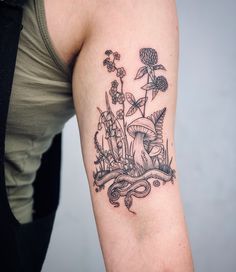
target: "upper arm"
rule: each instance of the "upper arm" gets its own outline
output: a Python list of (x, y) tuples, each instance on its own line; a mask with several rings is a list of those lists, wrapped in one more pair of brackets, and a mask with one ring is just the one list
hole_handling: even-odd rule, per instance
[[(143, 271), (142, 267), (149, 268), (144, 271), (163, 271), (168, 268), (172, 271), (191, 271), (191, 259), (179, 193), (177, 177), (174, 144), (174, 127), (178, 57), (178, 27), (174, 1), (126, 1), (101, 1), (91, 4), (91, 10), (88, 33), (76, 62), (73, 75), (73, 95), (80, 131), (83, 156), (90, 187), (94, 210), (106, 266), (109, 271), (124, 271), (124, 266), (129, 271)], [(131, 256), (136, 262), (130, 261)]]

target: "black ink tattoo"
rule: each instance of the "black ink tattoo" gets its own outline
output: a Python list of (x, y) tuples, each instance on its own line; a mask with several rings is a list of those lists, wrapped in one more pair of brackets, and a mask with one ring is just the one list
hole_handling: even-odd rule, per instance
[[(166, 78), (161, 75), (156, 75), (158, 70), (166, 71), (165, 67), (158, 63), (158, 56), (156, 50), (152, 48), (142, 48), (139, 52), (139, 57), (144, 66), (138, 69), (135, 80), (142, 79), (146, 74), (147, 80), (145, 85), (140, 88), (145, 91), (143, 97), (136, 99), (132, 93), (128, 92), (124, 93), (124, 78), (126, 74), (124, 67), (117, 67), (117, 63), (120, 59), (120, 54), (111, 50), (105, 51), (106, 58), (104, 59), (103, 64), (109, 73), (115, 73), (116, 77), (111, 83), (109, 94), (105, 91), (105, 97), (106, 109), (102, 110), (98, 106), (99, 116), (98, 128), (94, 136), (94, 142), (97, 154), (95, 164), (97, 167), (93, 174), (96, 191), (99, 192), (104, 189), (106, 183), (111, 182), (108, 188), (107, 193), (110, 203), (116, 207), (120, 207), (119, 199), (123, 196), (125, 205), (130, 212), (136, 213), (130, 210), (133, 201), (133, 197), (140, 198), (146, 197), (151, 192), (151, 181), (154, 187), (160, 186), (161, 182), (165, 183), (170, 181), (174, 184), (175, 170), (171, 168), (172, 158), (169, 161), (168, 139), (164, 142), (162, 130), (167, 109), (165, 108), (156, 111), (149, 116), (146, 116), (146, 105), (151, 91), (151, 102), (156, 97), (159, 91), (164, 92), (168, 89), (168, 83)], [(132, 115), (141, 115), (133, 120), (129, 121)], [(126, 111), (126, 106), (130, 107)]]

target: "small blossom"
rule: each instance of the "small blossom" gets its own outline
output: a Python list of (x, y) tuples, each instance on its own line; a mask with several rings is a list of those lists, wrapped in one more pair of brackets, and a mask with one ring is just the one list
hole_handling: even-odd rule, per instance
[(153, 82), (148, 83), (142, 87), (141, 88), (147, 91), (151, 90), (158, 91), (162, 91), (162, 92), (166, 91), (168, 87), (168, 83), (166, 78), (163, 76), (159, 76), (157, 77), (153, 77), (155, 78), (151, 81)]
[(132, 170), (134, 166), (133, 163), (133, 161), (129, 159), (130, 160), (126, 159), (125, 160), (123, 164), (124, 168), (127, 172), (128, 172)]
[(116, 114), (117, 118), (119, 119), (123, 119), (124, 115), (124, 113), (122, 109), (121, 109), (117, 111)]
[(112, 96), (112, 104), (116, 104), (117, 102), (117, 97), (116, 96)]
[(125, 100), (125, 98), (124, 94), (119, 94), (118, 98), (117, 99), (117, 100), (119, 104), (123, 104)]
[(111, 62), (110, 62), (107, 64), (107, 68), (108, 72), (114, 72), (115, 71), (115, 67), (113, 63)]
[(105, 66), (111, 61), (109, 60), (111, 59), (107, 58), (103, 60), (103, 65)]
[(117, 88), (112, 87), (111, 89), (110, 87), (109, 93), (112, 97), (116, 95), (117, 95)]
[(114, 52), (113, 55), (115, 59), (116, 60), (120, 60), (120, 54), (118, 52)]
[(124, 68), (122, 67), (120, 68), (118, 68), (117, 71), (116, 76), (122, 78), (126, 75), (126, 72)]
[(106, 49), (105, 54), (109, 56), (110, 55), (112, 54), (112, 50), (107, 50)]
[(117, 80), (115, 80), (111, 82), (111, 84), (113, 88), (117, 88), (119, 84)]

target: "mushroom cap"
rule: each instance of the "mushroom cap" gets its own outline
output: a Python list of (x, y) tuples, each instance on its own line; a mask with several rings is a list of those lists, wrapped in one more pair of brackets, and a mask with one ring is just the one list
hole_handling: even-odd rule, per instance
[(156, 131), (153, 123), (150, 119), (142, 117), (135, 120), (128, 126), (127, 130), (130, 136), (134, 138), (135, 138), (136, 134), (139, 133), (143, 133), (144, 135), (144, 140), (148, 140), (150, 141), (155, 139), (156, 137)]

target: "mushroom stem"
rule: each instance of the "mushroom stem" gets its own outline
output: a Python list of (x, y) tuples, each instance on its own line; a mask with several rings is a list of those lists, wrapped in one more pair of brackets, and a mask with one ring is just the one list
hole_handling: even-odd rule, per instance
[(144, 147), (144, 136), (145, 134), (140, 132), (140, 133), (138, 132), (135, 137), (134, 142), (133, 148), (134, 152), (134, 162), (137, 168), (137, 169), (141, 170), (142, 174), (144, 171), (145, 170), (151, 169), (153, 168), (153, 164), (151, 159)]

